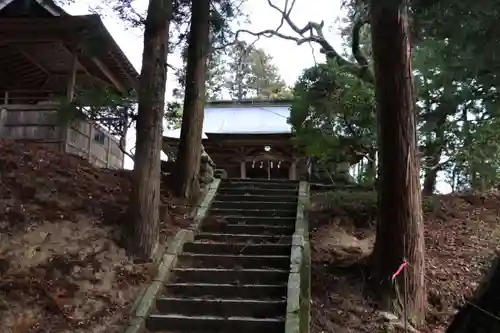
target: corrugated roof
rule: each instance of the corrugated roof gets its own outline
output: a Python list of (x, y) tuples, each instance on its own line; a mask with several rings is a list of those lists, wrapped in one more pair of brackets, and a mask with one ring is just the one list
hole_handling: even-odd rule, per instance
[[(205, 111), (203, 129), (203, 138), (208, 138), (204, 133), (231, 134), (258, 134), (281, 133), (291, 133), (291, 127), (287, 122), (290, 112), (289, 106), (283, 105), (235, 105), (222, 107), (216, 106), (206, 106)], [(167, 137), (178, 138), (180, 135), (180, 129), (175, 130), (167, 130), (164, 132)]]

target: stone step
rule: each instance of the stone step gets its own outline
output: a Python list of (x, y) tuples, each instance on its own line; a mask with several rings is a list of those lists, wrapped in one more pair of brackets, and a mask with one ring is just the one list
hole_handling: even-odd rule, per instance
[(286, 284), (288, 280), (289, 270), (253, 269), (231, 269), (209, 268), (177, 268), (172, 271), (173, 275), (169, 282), (174, 283), (190, 282), (195, 283), (218, 283), (235, 285), (244, 284), (274, 284), (279, 285)]
[(229, 187), (240, 186), (244, 186), (258, 188), (278, 188), (293, 189), (298, 188), (299, 182), (272, 181), (268, 180), (261, 181), (255, 180), (249, 180), (236, 179), (232, 180), (223, 180), (221, 185)]
[(264, 201), (260, 202), (254, 201), (220, 201), (216, 200), (212, 202), (211, 207), (213, 209), (236, 209), (243, 210), (247, 209), (256, 210), (290, 210), (297, 211), (297, 202), (270, 202)]
[(248, 243), (259, 244), (270, 243), (287, 244), (291, 244), (292, 240), (292, 236), (272, 235), (241, 234), (212, 233), (199, 232), (195, 237), (195, 240), (206, 241), (218, 242), (233, 243)]
[(240, 243), (224, 243), (202, 242), (192, 242), (184, 244), (183, 251), (188, 253), (199, 254), (217, 254), (240, 255), (273, 255), (286, 256), (290, 255), (291, 245), (283, 244), (262, 244)]
[(147, 319), (145, 327), (151, 331), (170, 330), (177, 330), (181, 331), (190, 330), (200, 330), (202, 327), (204, 332), (232, 333), (236, 332), (245, 333), (254, 333), (258, 331), (269, 333), (283, 333), (285, 324), (284, 319), (272, 318), (229, 317), (201, 316), (186, 316), (175, 314), (152, 314)]
[(257, 202), (288, 202), (297, 203), (298, 199), (297, 195), (293, 194), (287, 195), (272, 195), (272, 193), (269, 195), (264, 195), (260, 192), (259, 194), (237, 194), (233, 195), (229, 194), (222, 194), (216, 195), (215, 200), (219, 201), (232, 202), (250, 202), (248, 201)]
[(309, 186), (310, 184), (310, 190), (320, 191), (324, 192), (329, 191), (327, 192), (338, 191), (350, 191), (348, 192), (357, 191), (375, 191), (376, 189), (372, 186), (363, 185), (357, 184), (331, 184), (311, 183), (310, 181)]
[(292, 217), (255, 217), (249, 216), (245, 217), (237, 216), (232, 216), (216, 217), (212, 216), (206, 218), (202, 225), (212, 225), (221, 223), (224, 224), (252, 225), (259, 225), (280, 226), (284, 226), (295, 227), (296, 220), (296, 216)]
[(289, 269), (290, 265), (290, 259), (288, 255), (226, 255), (204, 254), (197, 254), (184, 252), (178, 256), (178, 267), (207, 268), (236, 268), (247, 269), (260, 268)]
[(165, 295), (195, 298), (203, 297), (204, 298), (237, 298), (246, 299), (269, 300), (273, 299), (278, 300), (286, 299), (287, 291), (287, 287), (286, 283), (280, 284), (244, 284), (238, 285), (228, 284), (196, 283), (169, 283), (165, 285)]
[(241, 317), (264, 318), (283, 317), (286, 313), (286, 300), (264, 300), (224, 299), (189, 298), (163, 297), (156, 300), (156, 308), (158, 313), (179, 314), (191, 316), (202, 315), (226, 317)]
[(272, 235), (293, 235), (295, 228), (293, 223), (287, 226), (273, 225), (268, 225), (264, 224), (262, 225), (234, 224), (216, 223), (204, 225), (202, 223), (201, 230), (204, 232), (220, 233), (241, 234), (249, 234)]
[(288, 209), (284, 210), (272, 209), (230, 209), (214, 208), (209, 209), (209, 216), (214, 216), (223, 218), (227, 216), (235, 217), (245, 217), (249, 216), (254, 217), (296, 217), (296, 209)]
[(217, 193), (218, 197), (223, 195), (226, 196), (237, 195), (242, 196), (246, 195), (275, 196), (283, 196), (290, 197), (288, 196), (298, 197), (298, 189), (251, 189), (243, 187), (229, 187), (221, 185), (218, 189)]
[(278, 184), (272, 183), (256, 182), (250, 183), (252, 182), (235, 182), (231, 183), (222, 183), (220, 186), (224, 189), (229, 189), (252, 190), (289, 190), (298, 191), (298, 184)]
[(254, 182), (275, 183), (284, 183), (297, 184), (300, 182), (296, 180), (284, 179), (277, 179), (257, 178), (227, 178), (222, 181), (227, 182)]

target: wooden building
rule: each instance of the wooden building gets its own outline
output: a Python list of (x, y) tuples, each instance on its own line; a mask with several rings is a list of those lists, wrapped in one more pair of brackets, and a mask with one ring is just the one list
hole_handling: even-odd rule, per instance
[[(203, 128), (203, 145), (206, 151), (215, 163), (217, 169), (225, 169), (229, 178), (250, 178), (303, 180), (308, 178), (307, 157), (303, 156), (294, 146), (292, 142), (291, 126), (287, 122), (289, 115), (290, 102), (285, 101), (220, 101), (206, 104)], [(163, 137), (163, 150), (168, 156), (175, 158), (180, 130), (168, 132), (168, 135)]]
[[(62, 101), (71, 101), (77, 93), (87, 89), (104, 89), (126, 95), (136, 87), (138, 76), (137, 72), (106, 29), (98, 15), (70, 16), (50, 0), (0, 0), (0, 108), (5, 116), (0, 132), (0, 138), (39, 142), (71, 154), (77, 154), (87, 159), (97, 166), (115, 168), (123, 168), (124, 155), (120, 147), (124, 147), (124, 140), (120, 141), (98, 125), (85, 120), (76, 120), (69, 122), (61, 122), (58, 116)], [(126, 121), (125, 117), (117, 119), (125, 127)]]

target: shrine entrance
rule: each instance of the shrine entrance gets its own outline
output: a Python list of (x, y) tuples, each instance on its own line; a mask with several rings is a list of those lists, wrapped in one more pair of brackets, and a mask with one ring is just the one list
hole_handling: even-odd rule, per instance
[(259, 159), (261, 160), (250, 161), (245, 163), (246, 174), (246, 178), (259, 179), (289, 179), (290, 175), (289, 174), (290, 163), (283, 161), (279, 161), (268, 159)]
[[(297, 180), (308, 179), (308, 167), (305, 159), (293, 144), (291, 138), (291, 133), (246, 134), (242, 133), (205, 133), (208, 137), (202, 141), (205, 150), (215, 163), (217, 169), (223, 169), (228, 178), (242, 178), (276, 180)], [(177, 152), (178, 138), (163, 137), (162, 149), (164, 153)]]

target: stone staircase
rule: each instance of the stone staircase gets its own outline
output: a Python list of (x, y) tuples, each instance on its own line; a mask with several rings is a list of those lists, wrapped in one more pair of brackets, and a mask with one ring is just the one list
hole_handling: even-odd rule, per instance
[(297, 213), (299, 183), (290, 181), (265, 181), (233, 179), (222, 181), (207, 216), (193, 242), (186, 243), (166, 284), (163, 295), (157, 298), (155, 310), (147, 317), (146, 328), (151, 332), (190, 333), (200, 332), (239, 333), (261, 332), (266, 333), (284, 333), (287, 309), (287, 283), (290, 271), (290, 255)]

